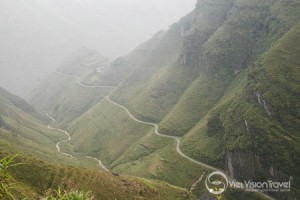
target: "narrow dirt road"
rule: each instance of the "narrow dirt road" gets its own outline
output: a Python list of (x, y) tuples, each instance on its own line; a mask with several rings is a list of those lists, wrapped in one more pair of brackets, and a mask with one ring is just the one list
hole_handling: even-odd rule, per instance
[[(126, 111), (130, 118), (131, 118), (135, 121), (140, 123), (149, 125), (154, 126), (155, 130), (154, 129), (155, 134), (161, 137), (170, 138), (176, 140), (177, 144), (176, 145), (176, 150), (179, 155), (188, 160), (204, 167), (215, 171), (219, 171), (224, 173), (227, 177), (228, 181), (233, 181), (237, 182), (237, 180), (230, 176), (226, 173), (221, 170), (209, 165), (196, 160), (188, 156), (181, 151), (180, 147), (181, 141), (179, 137), (174, 136), (166, 135), (159, 133), (158, 128), (158, 124), (149, 122), (142, 121), (134, 117), (131, 113), (126, 107), (111, 100), (109, 96), (107, 96), (106, 99), (111, 103), (121, 108)], [(263, 196), (268, 199), (274, 200), (275, 199), (261, 192), (255, 192)], [(197, 184), (201, 181), (203, 177), (202, 178), (194, 183), (192, 187), (196, 187)]]
[[(60, 129), (51, 127), (49, 124), (47, 127), (48, 129), (57, 131), (65, 134), (68, 138), (65, 140), (60, 141), (56, 143), (56, 148), (58, 152), (65, 156), (71, 157), (73, 159), (77, 160), (77, 158), (71, 154), (69, 154), (62, 152), (60, 146), (62, 143), (66, 143), (70, 141), (71, 139), (71, 137), (69, 133), (65, 130)], [(105, 165), (103, 165), (102, 161), (94, 157), (88, 156), (86, 156), (86, 158), (95, 160), (96, 161), (97, 161), (100, 168), (108, 172), (110, 172), (109, 171)], [(56, 123), (56, 120), (52, 117), (46, 113), (45, 114), (46, 116), (54, 122)]]

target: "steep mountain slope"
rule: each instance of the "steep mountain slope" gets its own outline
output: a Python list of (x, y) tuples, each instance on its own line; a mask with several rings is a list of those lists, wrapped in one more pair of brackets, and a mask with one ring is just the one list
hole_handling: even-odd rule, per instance
[[(239, 180), (250, 180), (261, 181), (272, 180), (286, 181), (293, 177), (292, 191), (288, 193), (272, 193), (277, 199), (293, 199), (299, 197), (299, 171), (297, 167), (299, 163), (299, 96), (299, 38), (300, 2), (293, 0), (286, 1), (276, 0), (259, 1), (237, 0), (199, 0), (195, 10), (177, 23), (172, 25), (168, 31), (159, 33), (141, 47), (147, 49), (147, 53), (136, 51), (113, 62), (104, 74), (98, 76), (94, 74), (85, 80), (103, 85), (110, 82), (109, 77), (116, 74), (113, 80), (117, 87), (109, 94), (111, 100), (124, 106), (139, 120), (158, 124), (160, 133), (175, 136), (182, 137), (181, 148), (184, 153), (195, 159), (220, 168)], [(135, 120), (128, 113), (106, 99), (102, 99), (99, 103), (67, 126), (74, 139), (69, 147), (69, 151), (83, 152), (104, 160), (105, 164), (115, 171), (125, 174), (135, 174), (167, 181), (182, 187), (188, 188), (206, 171), (203, 167), (191, 162), (177, 152), (175, 140), (163, 138), (153, 134), (153, 127)], [(205, 196), (203, 180), (194, 192)], [(246, 199), (237, 194), (230, 199)], [(248, 199), (255, 199), (260, 197), (248, 197)]]
[(1, 111), (1, 115), (7, 114), (5, 111), (7, 105), (10, 105), (10, 107), (14, 107), (26, 113), (31, 116), (31, 117), (36, 118), (44, 122), (47, 122), (48, 120), (43, 114), (37, 111), (34, 107), (29, 104), (24, 100), (10, 93), (4, 89), (2, 88), (0, 88)]
[[(19, 155), (15, 161), (17, 163), (23, 163), (9, 170), (16, 181), (13, 193), (18, 200), (26, 196), (26, 199), (36, 199), (39, 197), (47, 196), (54, 192), (59, 187), (64, 190), (70, 191), (75, 190), (90, 191), (95, 198), (96, 199), (171, 199), (176, 199), (180, 200), (187, 199), (195, 199), (189, 192), (184, 189), (161, 182), (126, 176), (115, 176), (109, 173), (97, 170), (76, 168), (60, 165), (48, 164), (22, 152), (21, 151), (22, 156)], [(11, 146), (0, 140), (0, 158), (9, 155), (20, 153), (16, 148), (16, 146)]]
[[(113, 99), (115, 99), (129, 107), (131, 111), (141, 118), (153, 121), (160, 121), (176, 103), (180, 97), (196, 76), (198, 72), (194, 65), (197, 65), (197, 60), (193, 60), (197, 53), (194, 48), (197, 48), (207, 41), (209, 37), (223, 22), (227, 12), (232, 5), (232, 1), (219, 1), (219, 4), (211, 1), (204, 1), (202, 9), (197, 9), (177, 23), (172, 26), (162, 39), (159, 46), (144, 60), (141, 66), (124, 81), (112, 95)], [(210, 17), (211, 13), (214, 13), (214, 18)], [(146, 107), (144, 102), (147, 102)]]
[[(217, 166), (224, 167), (232, 175), (240, 179), (251, 179), (262, 180), (267, 179), (278, 180), (289, 180), (290, 176), (294, 177), (293, 182), (293, 187), (291, 195), (296, 197), (299, 193), (299, 155), (300, 151), (299, 146), (299, 104), (298, 99), (300, 95), (299, 91), (299, 66), (300, 62), (298, 54), (300, 53), (299, 44), (300, 23), (292, 28), (267, 52), (249, 69), (240, 75), (238, 82), (234, 82), (219, 102), (208, 115), (203, 118), (184, 138), (183, 143), (183, 148), (187, 153), (200, 160), (204, 160)], [(276, 194), (279, 199), (284, 199), (284, 195), (280, 194)], [(247, 165), (248, 171), (244, 170)]]
[(24, 152), (30, 153), (41, 159), (46, 160), (50, 162), (58, 162), (67, 163), (78, 166), (82, 164), (57, 152), (56, 146), (57, 142), (61, 141), (65, 139), (65, 134), (55, 130), (51, 130), (47, 128), (47, 124), (51, 122), (45, 115), (39, 112), (24, 100), (16, 96), (1, 88), (0, 89), (0, 133), (1, 139), (14, 145)]

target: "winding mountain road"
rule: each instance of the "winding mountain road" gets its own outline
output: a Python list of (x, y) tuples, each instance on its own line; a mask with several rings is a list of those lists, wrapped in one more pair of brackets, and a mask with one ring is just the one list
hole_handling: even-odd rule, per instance
[[(180, 148), (181, 140), (179, 137), (161, 134), (158, 130), (158, 124), (150, 122), (147, 122), (140, 120), (133, 116), (133, 114), (124, 106), (118, 103), (111, 100), (109, 96), (108, 96), (106, 97), (105, 97), (107, 101), (114, 105), (123, 109), (127, 113), (130, 118), (139, 123), (140, 123), (153, 126), (156, 129), (154, 130), (155, 134), (161, 137), (173, 139), (176, 141), (176, 150), (179, 155), (184, 158), (192, 162), (208, 169), (214, 170), (215, 171), (219, 171), (223, 173), (227, 176), (228, 181), (232, 181), (237, 182), (237, 180), (221, 170), (217, 168), (202, 162), (196, 160), (188, 156), (182, 152)], [(71, 75), (56, 71), (56, 73), (67, 76), (71, 77), (76, 78), (76, 80), (77, 84), (83, 87), (90, 88), (94, 88), (113, 87), (117, 87), (115, 86), (89, 86), (82, 83), (80, 81), (79, 77), (72, 75)], [(254, 192), (257, 193), (263, 196), (268, 199), (272, 200), (276, 200), (272, 197), (271, 197), (264, 193), (257, 191)], [(92, 157), (88, 157), (90, 158), (99, 161), (99, 166), (104, 169), (108, 170), (107, 169), (104, 165), (103, 166), (101, 161), (96, 158)], [(197, 180), (196, 183), (198, 183)]]
[(103, 85), (105, 86), (101, 85), (97, 86), (98, 85), (87, 85), (83, 83), (80, 81), (80, 77), (75, 75), (68, 74), (55, 70), (55, 74), (56, 73), (60, 75), (66, 76), (71, 78), (75, 78), (76, 79), (76, 83), (81, 86), (87, 88), (114, 88), (117, 86)]
[(56, 147), (57, 151), (63, 155), (70, 157), (73, 159), (77, 160), (77, 158), (70, 154), (65, 153), (61, 151), (60, 144), (68, 142), (71, 140), (71, 137), (69, 133), (65, 130), (63, 130), (51, 127), (49, 124), (47, 127), (48, 129), (58, 131), (65, 134), (68, 138), (65, 140), (60, 141), (56, 143)]
[[(57, 131), (65, 134), (68, 138), (68, 139), (60, 141), (56, 143), (56, 148), (58, 152), (66, 156), (71, 157), (71, 158), (76, 160), (77, 158), (70, 154), (65, 153), (61, 151), (60, 144), (63, 143), (69, 142), (71, 139), (71, 137), (69, 133), (65, 130), (63, 130), (56, 128), (51, 127), (50, 124), (47, 127), (48, 129)], [(48, 114), (46, 113), (44, 113), (47, 117), (55, 123), (58, 122), (55, 119)]]
[[(155, 130), (154, 129), (155, 134), (161, 137), (170, 138), (176, 140), (176, 150), (179, 155), (188, 160), (196, 164), (201, 165), (201, 166), (215, 171), (219, 171), (223, 173), (227, 176), (228, 181), (232, 181), (237, 182), (237, 180), (230, 176), (226, 173), (219, 169), (204, 163), (196, 160), (188, 156), (181, 151), (180, 147), (181, 141), (179, 137), (174, 136), (166, 135), (159, 133), (158, 128), (158, 124), (149, 122), (142, 121), (133, 116), (133, 114), (124, 106), (118, 103), (111, 100), (109, 96), (107, 96), (106, 99), (111, 103), (121, 108), (126, 111), (130, 118), (131, 118), (135, 121), (144, 124), (154, 126)], [(261, 192), (257, 191), (255, 192), (263, 196), (268, 199), (275, 200), (275, 199)], [(192, 187), (197, 187), (194, 184), (198, 184), (202, 179), (203, 177), (203, 173), (201, 178), (193, 184), (195, 186)]]
[[(69, 142), (71, 139), (71, 137), (69, 133), (65, 130), (60, 129), (51, 127), (50, 124), (47, 127), (48, 129), (57, 131), (65, 134), (68, 138), (65, 140), (60, 141), (56, 143), (56, 148), (59, 153), (65, 156), (70, 157), (73, 159), (77, 160), (77, 158), (71, 154), (66, 153), (61, 151), (60, 144)], [(86, 157), (86, 158), (95, 160), (96, 161), (97, 161), (100, 168), (108, 172), (110, 172), (109, 171), (106, 166), (102, 163), (103, 162), (95, 157), (87, 156)], [(44, 113), (46, 116), (54, 122), (56, 123), (56, 120), (52, 117), (46, 113)]]
[[(166, 135), (159, 133), (158, 128), (158, 124), (153, 123), (149, 122), (142, 121), (133, 116), (129, 110), (124, 106), (117, 103), (112, 100), (111, 100), (109, 96), (107, 96), (106, 99), (111, 103), (121, 108), (126, 111), (129, 116), (135, 121), (144, 124), (154, 126), (155, 130), (154, 129), (155, 134), (161, 137), (170, 138), (176, 140), (177, 144), (176, 145), (176, 149), (177, 153), (181, 155), (184, 158), (192, 162), (202, 166), (209, 169), (216, 171), (222, 171), (214, 167), (198, 161), (188, 156), (181, 151), (180, 147), (181, 141), (179, 137), (174, 136)], [(229, 175), (228, 177), (230, 177)]]
[(117, 86), (95, 86), (87, 85), (81, 82), (79, 78), (76, 79), (77, 84), (83, 87), (90, 88), (114, 88)]
[(103, 165), (102, 161), (94, 157), (88, 156), (85, 157), (91, 159), (92, 159), (98, 162), (98, 164), (100, 167), (101, 168), (106, 171), (109, 172), (109, 170), (105, 167), (107, 166)]

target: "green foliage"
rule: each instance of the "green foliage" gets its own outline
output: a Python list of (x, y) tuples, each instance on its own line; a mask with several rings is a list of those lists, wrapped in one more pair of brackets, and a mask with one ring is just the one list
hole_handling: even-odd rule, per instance
[[(142, 180), (136, 177), (122, 176), (114, 176), (111, 174), (98, 169), (77, 168), (63, 165), (49, 164), (28, 155), (23, 155), (16, 158), (16, 163), (26, 163), (26, 165), (20, 165), (15, 168), (10, 168), (10, 175), (14, 178), (15, 182), (18, 187), (13, 188), (17, 200), (27, 197), (28, 200), (35, 199), (38, 197), (48, 197), (47, 200), (57, 199), (58, 200), (67, 198), (71, 200), (82, 199), (137, 199), (168, 199), (172, 200), (176, 199), (180, 200), (185, 199), (193, 199), (192, 195), (184, 189), (167, 184), (163, 182), (151, 180)], [(0, 147), (5, 147), (4, 149), (0, 148), (0, 155), (10, 154), (17, 151), (18, 149), (0, 141)], [(90, 192), (83, 192), (85, 191), (92, 191)]]
[(219, 133), (223, 133), (224, 132), (222, 124), (222, 122), (219, 117), (218, 115), (214, 115), (210, 118), (209, 119), (207, 123), (207, 133), (209, 136), (213, 136)]
[(8, 170), (9, 168), (14, 167), (20, 164), (21, 163), (17, 163), (13, 164), (14, 160), (15, 159), (17, 155), (13, 155), (15, 156), (7, 156), (1, 159), (0, 160), (0, 195), (1, 199), (14, 200), (16, 199), (12, 193), (13, 188), (15, 180), (13, 178)]
[(85, 192), (76, 190), (68, 192), (67, 192), (63, 190), (62, 191), (60, 187), (58, 189), (53, 192), (56, 194), (49, 196), (51, 197), (44, 198), (44, 200), (90, 200), (94, 199), (91, 194), (91, 192)]

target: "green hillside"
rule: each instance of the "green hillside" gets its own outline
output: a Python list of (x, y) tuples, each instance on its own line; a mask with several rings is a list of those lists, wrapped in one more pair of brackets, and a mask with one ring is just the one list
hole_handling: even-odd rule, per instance
[(47, 129), (46, 123), (43, 123), (34, 116), (37, 116), (45, 121), (49, 120), (39, 113), (30, 105), (25, 101), (1, 88), (0, 99), (0, 111), (1, 125), (0, 132), (1, 138), (6, 140), (22, 147), (22, 150), (32, 152), (36, 149), (41, 150), (37, 153), (42, 157), (46, 157), (50, 159), (55, 154), (56, 154), (55, 143), (58, 142), (63, 135), (59, 133), (51, 131)]
[(67, 136), (63, 133), (59, 131), (50, 129), (47, 127), (51, 120), (47, 118), (45, 114), (40, 113), (24, 100), (16, 96), (1, 88), (0, 99), (0, 135), (1, 139), (12, 145), (16, 146), (21, 151), (25, 153), (29, 153), (42, 160), (49, 162), (62, 163), (70, 165), (95, 167), (97, 165), (88, 159), (84, 160), (85, 161), (71, 159), (71, 158), (61, 154), (62, 153), (57, 152), (56, 144), (60, 141), (65, 140)]
[[(78, 70), (77, 65), (68, 65), (68, 71), (61, 70), (77, 76), (68, 76), (56, 74), (46, 81), (39, 92), (34, 92), (30, 101), (39, 108), (48, 112), (70, 131), (73, 139), (63, 149), (77, 155), (90, 155), (102, 160), (106, 166), (118, 173), (162, 180), (187, 189), (204, 173), (211, 171), (185, 158), (177, 152), (175, 138), (164, 138), (154, 134), (154, 128), (150, 123), (158, 123), (159, 133), (178, 137), (182, 141), (180, 147), (183, 153), (194, 159), (221, 169), (238, 180), (272, 181), (287, 181), (293, 176), (292, 191), (284, 193), (269, 193), (277, 199), (295, 199), (300, 195), (299, 180), (299, 127), (300, 111), (299, 107), (300, 67), (299, 49), (300, 43), (299, 35), (300, 29), (300, 2), (295, 0), (284, 1), (280, 0), (198, 0), (195, 10), (170, 27), (168, 31), (162, 31), (128, 55), (117, 59), (110, 64), (106, 63), (101, 73)], [(227, 191), (224, 198), (231, 199), (261, 199), (251, 193), (243, 193), (235, 191)], [(203, 199), (209, 198), (202, 180), (193, 192)], [(130, 113), (104, 98), (105, 96), (126, 107)], [(82, 83), (91, 86), (115, 86), (111, 88), (80, 87)], [(75, 115), (70, 110), (78, 107), (78, 111)], [(81, 82), (75, 81), (79, 75)], [(134, 120), (131, 114), (139, 120)]]
[[(241, 74), (238, 80), (240, 82), (234, 82), (219, 102), (207, 116), (202, 119), (190, 132), (184, 136), (183, 148), (189, 155), (217, 166), (226, 168), (231, 174), (240, 179), (256, 177), (256, 180), (263, 180), (272, 178), (272, 180), (289, 180), (290, 176), (294, 177), (293, 184), (293, 188), (291, 196), (298, 196), (300, 188), (298, 186), (300, 173), (298, 168), (300, 151), (299, 146), (299, 107), (298, 98), (300, 94), (298, 78), (300, 74), (299, 67), (300, 61), (299, 56), (300, 28), (299, 24), (292, 28), (267, 52), (248, 70)], [(247, 165), (248, 169), (246, 173), (244, 170)], [(234, 166), (231, 170), (230, 165)], [(279, 199), (284, 197), (278, 196)], [(225, 161), (221, 162), (225, 157)]]

